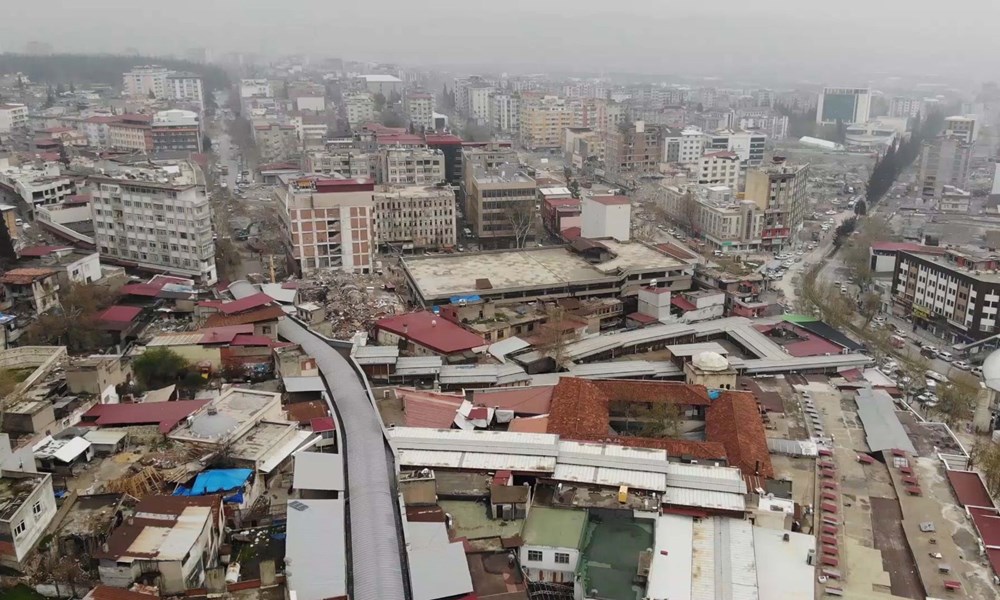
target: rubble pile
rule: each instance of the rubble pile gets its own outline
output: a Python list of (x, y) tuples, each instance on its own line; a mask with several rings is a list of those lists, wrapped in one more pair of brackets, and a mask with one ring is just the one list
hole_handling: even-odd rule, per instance
[(348, 273), (341, 271), (324, 271), (313, 274), (308, 280), (299, 281), (299, 303), (313, 302), (325, 307), (331, 336), (337, 339), (348, 339), (357, 332), (370, 330), (374, 323), (381, 318), (395, 314), (402, 311), (402, 304), (393, 290), (394, 286), (383, 276)]

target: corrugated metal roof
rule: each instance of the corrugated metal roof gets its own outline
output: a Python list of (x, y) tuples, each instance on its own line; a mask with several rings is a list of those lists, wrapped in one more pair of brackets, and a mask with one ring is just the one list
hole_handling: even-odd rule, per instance
[(815, 441), (807, 440), (790, 440), (778, 438), (767, 438), (767, 443), (769, 451), (773, 453), (791, 456), (802, 456), (813, 457), (818, 456), (818, 446)]
[(149, 347), (187, 345), (199, 344), (204, 336), (202, 332), (193, 332), (189, 333), (180, 333), (162, 334), (154, 337), (145, 345)]
[(394, 346), (354, 346), (352, 350), (352, 356), (357, 363), (362, 365), (369, 364), (395, 364), (399, 357), (399, 348)]
[(685, 506), (708, 508), (731, 511), (744, 511), (746, 506), (743, 494), (671, 487), (667, 487), (662, 498), (663, 503)]
[(405, 527), (411, 580), (412, 600), (434, 600), (468, 594), (473, 591), (473, 585), (462, 542), (450, 542), (445, 524), (439, 523), (406, 522)]
[(476, 470), (506, 470), (526, 472), (551, 473), (556, 469), (556, 459), (552, 457), (474, 452), (419, 450), (401, 450), (397, 453), (400, 466), (450, 468)]
[[(787, 598), (812, 598), (816, 579), (815, 567), (807, 563), (808, 553), (816, 548), (816, 538), (811, 535), (757, 526), (753, 528), (753, 548), (758, 569), (757, 574), (758, 591), (760, 600), (783, 600)], [(789, 537), (788, 541), (783, 540), (785, 535)], [(780, 568), (773, 567), (780, 564)]]
[(109, 429), (101, 429), (89, 431), (82, 436), (94, 445), (116, 445), (123, 439), (128, 436), (128, 432)]
[(286, 392), (292, 393), (305, 392), (321, 392), (326, 390), (325, 384), (320, 376), (292, 376), (282, 378), (282, 383)]
[(492, 344), (487, 349), (488, 353), (498, 359), (501, 363), (505, 362), (507, 355), (532, 346), (528, 342), (516, 336), (513, 336)]
[(783, 360), (789, 356), (782, 348), (763, 334), (752, 327), (748, 325), (744, 325), (730, 328), (727, 332), (735, 341), (760, 358), (764, 358), (776, 360)]
[(431, 375), (440, 373), (443, 365), (442, 357), (438, 356), (431, 356), (427, 357), (399, 357), (396, 362), (396, 368), (394, 374), (397, 376), (406, 376)]
[(893, 399), (885, 390), (863, 388), (858, 390), (857, 402), (858, 408), (858, 414), (862, 422), (869, 448), (873, 451), (900, 449), (915, 455), (916, 450), (897, 416)]
[(305, 445), (310, 438), (316, 434), (310, 431), (295, 431), (285, 442), (270, 450), (263, 458), (259, 467), (259, 470), (264, 473), (269, 473), (275, 469), (297, 449)]
[(343, 456), (339, 454), (302, 451), (294, 455), (293, 488), (300, 490), (345, 491), (343, 464)]
[(739, 468), (729, 467), (676, 463), (669, 463), (667, 474), (667, 485), (672, 487), (725, 492), (730, 493), (745, 494), (747, 491), (745, 482)]
[(714, 352), (724, 356), (728, 354), (728, 350), (717, 342), (704, 342), (674, 345), (667, 346), (666, 348), (674, 357), (683, 357), (694, 356), (702, 352)]
[(808, 369), (829, 368), (841, 368), (862, 367), (872, 363), (873, 359), (867, 356), (859, 354), (839, 354), (828, 356), (798, 357), (787, 356), (781, 359), (751, 359), (745, 360), (738, 367), (732, 360), (731, 363), (738, 368), (742, 367), (748, 374), (775, 373)]
[(716, 521), (712, 517), (693, 523), (692, 532), (692, 550), (693, 558), (691, 585), (691, 600), (717, 600), (716, 595), (715, 533)]
[(659, 515), (656, 522), (654, 541), (655, 545), (645, 595), (651, 598), (668, 598), (672, 600), (692, 600), (692, 579), (694, 554), (693, 550), (693, 519), (687, 515)]
[(323, 600), (333, 597), (347, 596), (347, 563), (345, 529), (346, 514), (343, 499), (326, 499), (320, 500), (294, 499), (288, 501), (286, 535), (286, 579), (289, 592), (294, 592), (297, 600)]
[(509, 454), (531, 454), (554, 457), (559, 454), (558, 436), (551, 434), (523, 433), (481, 430), (467, 431), (463, 430), (396, 427), (388, 430), (389, 438), (393, 446), (398, 449), (418, 449), (469, 452), (477, 452), (485, 448)]

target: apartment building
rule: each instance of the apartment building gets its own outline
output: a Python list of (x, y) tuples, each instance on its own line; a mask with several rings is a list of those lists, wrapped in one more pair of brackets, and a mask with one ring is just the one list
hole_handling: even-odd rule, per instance
[(77, 192), (77, 181), (72, 177), (62, 173), (59, 164), (51, 162), (40, 166), (26, 165), (19, 167), (10, 166), (7, 158), (0, 156), (0, 203), (14, 205), (21, 209), (28, 217), (33, 219), (36, 207), (58, 204)]
[(516, 132), (519, 128), (520, 116), (520, 97), (515, 93), (504, 92), (496, 91), (490, 97), (490, 124), (495, 132), (506, 133)]
[(737, 154), (743, 166), (755, 166), (763, 164), (767, 136), (761, 132), (726, 129), (706, 134), (705, 152), (722, 151), (733, 152)]
[(523, 102), (520, 113), (519, 134), (521, 146), (529, 150), (533, 150), (549, 148), (558, 148), (562, 146), (562, 134), (565, 129), (573, 126), (573, 115), (567, 106), (564, 99), (554, 96), (546, 96), (527, 100), (522, 97)]
[(840, 122), (844, 124), (861, 123), (869, 120), (871, 97), (871, 90), (867, 88), (842, 88), (828, 87), (823, 89), (818, 98), (817, 113), (817, 124), (833, 124)]
[(153, 117), (151, 129), (152, 152), (169, 152), (173, 151), (202, 152), (200, 123), (198, 113), (185, 110), (169, 110), (157, 112)]
[(417, 131), (426, 130), (434, 130), (434, 95), (422, 92), (410, 92), (404, 97), (403, 104), (404, 111), (408, 118), (410, 123)]
[(733, 190), (726, 186), (689, 185), (685, 186), (665, 186), (661, 200), (661, 205), (671, 219), (694, 231), (715, 250), (730, 253), (757, 251), (763, 248), (762, 239), (764, 220), (764, 212), (751, 200), (735, 200)]
[(166, 80), (171, 71), (164, 67), (156, 65), (135, 66), (133, 69), (123, 74), (123, 96), (137, 98), (143, 98), (151, 96), (157, 98), (166, 98)]
[(445, 168), (445, 158), (442, 151), (425, 147), (393, 147), (380, 147), (379, 155), (378, 182), (382, 184), (403, 185), (432, 185), (444, 182), (446, 177)]
[(627, 129), (616, 131), (608, 134), (608, 140), (605, 150), (605, 159), (606, 175), (610, 181), (624, 184), (644, 175), (655, 173), (663, 156), (661, 127), (647, 125), (642, 121), (636, 121)]
[(998, 310), (1000, 306), (1000, 259), (995, 255), (949, 248), (942, 254), (927, 254), (914, 250), (898, 251), (893, 277), (891, 294), (897, 307), (911, 316), (914, 324), (956, 342), (967, 342), (998, 334)]
[(374, 180), (354, 179), (330, 179), (315, 175), (281, 176), (282, 187), (279, 193), (281, 226), (289, 259), (303, 276), (320, 269), (333, 269), (369, 274), (373, 270), (375, 246), (373, 196), (375, 188)]
[[(0, 516), (0, 536), (5, 541), (0, 547), (0, 564), (10, 569), (23, 570), (30, 561), (26, 560), (45, 534), (47, 528), (55, 516), (57, 509), (54, 495), (51, 474), (2, 470), (0, 474), (0, 493), (4, 499), (4, 508)], [(8, 444), (7, 453), (10, 453), (9, 443), (4, 442)], [(29, 466), (34, 471), (34, 464)]]
[(970, 144), (974, 143), (978, 136), (976, 116), (970, 115), (968, 116), (950, 116), (945, 119), (943, 134), (948, 137), (959, 139), (965, 143)]
[(782, 140), (787, 139), (789, 123), (788, 116), (779, 114), (771, 109), (744, 109), (737, 111), (732, 126), (745, 130), (753, 130), (762, 133), (772, 140)]
[(597, 132), (589, 128), (582, 128), (574, 127), (567, 129), (564, 133), (564, 142), (563, 151), (566, 157), (574, 167), (579, 169), (589, 162), (599, 163), (603, 164), (606, 156), (605, 151), (606, 146), (604, 138)]
[(240, 98), (253, 98), (255, 97), (268, 98), (273, 96), (273, 94), (270, 83), (267, 79), (242, 79), (240, 83)]
[(663, 151), (663, 162), (680, 164), (685, 165), (698, 164), (705, 151), (707, 139), (703, 132), (696, 128), (688, 128), (681, 130), (666, 128), (662, 131), (664, 138), (662, 143)]
[(111, 174), (93, 175), (88, 180), (88, 191), (93, 197), (91, 205), (95, 242), (102, 259), (154, 272), (162, 272), (193, 278), (206, 285), (214, 284), (217, 280), (210, 208), (203, 175), (196, 165), (187, 161), (160, 162), (154, 167), (130, 167)]
[(148, 115), (136, 114), (121, 115), (115, 122), (108, 123), (108, 136), (109, 144), (113, 149), (149, 152), (153, 151), (152, 134), (152, 117)]
[(300, 142), (297, 129), (293, 124), (289, 124), (273, 122), (254, 123), (252, 130), (254, 139), (261, 155), (261, 159), (265, 162), (274, 162), (292, 159), (299, 156)]
[(306, 112), (291, 117), (290, 122), (296, 129), (298, 138), (301, 140), (303, 149), (308, 151), (313, 150), (320, 150), (324, 148), (329, 128), (326, 117), (322, 115)]
[(475, 85), (468, 88), (467, 92), (468, 104), (465, 109), (468, 117), (477, 123), (485, 125), (490, 123), (491, 113), (491, 96), (496, 89), (491, 85)]
[(628, 116), (628, 112), (627, 107), (622, 103), (611, 99), (601, 98), (597, 98), (595, 105), (596, 114), (593, 128), (600, 136), (605, 137), (611, 132), (617, 131), (618, 127), (625, 122)]
[(517, 152), (508, 145), (504, 145), (494, 142), (483, 145), (462, 148), (461, 155), (462, 178), (460, 184), (460, 191), (462, 195), (462, 199), (466, 200), (465, 207), (465, 215), (469, 214), (468, 198), (472, 179), (477, 168), (481, 168), (488, 172), (503, 167), (508, 170), (516, 168), (519, 163)]
[(336, 175), (350, 179), (366, 178), (375, 180), (379, 156), (372, 153), (367, 153), (355, 147), (343, 148), (329, 147), (323, 151), (314, 151), (306, 153), (304, 168), (307, 172), (330, 175)]
[(897, 96), (892, 98), (890, 102), (889, 117), (894, 118), (912, 118), (917, 116), (922, 112), (923, 102), (921, 99)]
[(921, 151), (918, 175), (922, 198), (928, 199), (940, 197), (945, 185), (963, 189), (968, 189), (970, 162), (974, 146), (960, 137), (953, 137), (946, 135), (941, 135), (934, 139), (924, 142)]
[(9, 133), (14, 130), (23, 128), (28, 126), (28, 110), (26, 105), (17, 103), (0, 103), (0, 134)]
[(394, 246), (401, 250), (437, 249), (454, 246), (456, 242), (456, 207), (454, 191), (446, 187), (411, 186), (399, 187), (384, 186), (374, 193), (374, 226), (376, 243), (379, 247)]
[(366, 123), (373, 121), (375, 117), (374, 104), (374, 98), (372, 94), (365, 92), (355, 92), (344, 95), (344, 104), (349, 125), (352, 130), (357, 129)]
[(705, 154), (700, 158), (697, 167), (697, 183), (702, 184), (721, 185), (726, 186), (735, 192), (739, 190), (739, 180), (741, 169), (741, 161), (736, 153), (728, 151), (718, 151)]
[(467, 182), (466, 215), (470, 227), (482, 243), (504, 247), (521, 244), (533, 234), (538, 216), (535, 209), (537, 198), (537, 185), (534, 180), (511, 165), (503, 165), (490, 169), (474, 164)]
[(746, 174), (745, 199), (754, 202), (764, 214), (764, 219), (761, 236), (764, 249), (777, 250), (790, 243), (793, 234), (803, 222), (807, 203), (805, 198), (808, 172), (808, 165), (789, 165), (780, 157), (775, 157), (774, 162), (767, 166), (748, 170)]
[(200, 75), (194, 73), (184, 72), (172, 72), (167, 75), (164, 83), (165, 87), (165, 94), (167, 98), (191, 104), (198, 107), (198, 112), (204, 112), (204, 91), (202, 79)]

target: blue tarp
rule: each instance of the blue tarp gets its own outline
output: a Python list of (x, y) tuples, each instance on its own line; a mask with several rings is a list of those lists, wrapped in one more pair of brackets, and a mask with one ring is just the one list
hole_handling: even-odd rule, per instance
[(711, 400), (715, 400), (719, 398), (721, 394), (721, 391), (717, 389), (713, 389), (708, 391), (708, 395)]
[(174, 495), (185, 496), (196, 496), (238, 490), (244, 486), (252, 473), (252, 469), (217, 469), (200, 472), (196, 477), (191, 489), (180, 486), (175, 490)]

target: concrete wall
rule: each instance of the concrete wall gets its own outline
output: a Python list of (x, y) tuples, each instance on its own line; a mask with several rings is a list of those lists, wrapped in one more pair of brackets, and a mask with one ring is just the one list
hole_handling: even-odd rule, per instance
[[(56, 506), (53, 491), (51, 475), (46, 474), (43, 481), (38, 485), (10, 518), (1, 524), (5, 534), (9, 534), (13, 540), (14, 555), (6, 554), (0, 555), (0, 564), (15, 569), (20, 569), (20, 562), (33, 550), (56, 513)], [(26, 528), (24, 532), (19, 535), (15, 536), (13, 531), (21, 521), (25, 524)], [(39, 504), (40, 510), (36, 515), (34, 508), (35, 503)]]
[[(574, 582), (575, 572), (579, 559), (579, 551), (575, 548), (558, 548), (542, 546), (526, 545), (520, 549), (520, 561), (522, 568), (526, 569), (528, 578), (534, 581), (559, 582)], [(569, 553), (569, 564), (555, 563), (555, 552)], [(540, 551), (542, 555), (542, 561), (528, 561), (528, 551)]]

